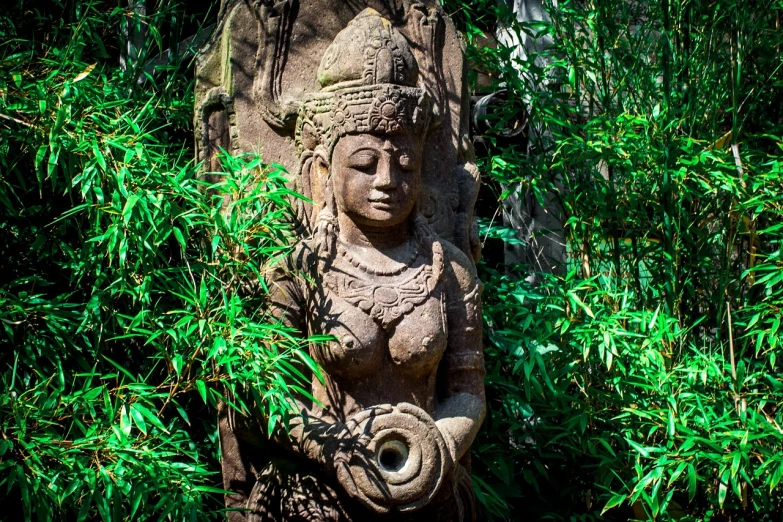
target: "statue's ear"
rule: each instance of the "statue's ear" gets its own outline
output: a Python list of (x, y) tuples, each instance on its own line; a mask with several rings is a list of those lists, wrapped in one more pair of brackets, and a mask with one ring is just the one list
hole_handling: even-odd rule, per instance
[(315, 211), (318, 212), (326, 203), (326, 185), (329, 173), (329, 165), (328, 161), (320, 151), (316, 151), (310, 165), (310, 181), (311, 197), (313, 201)]

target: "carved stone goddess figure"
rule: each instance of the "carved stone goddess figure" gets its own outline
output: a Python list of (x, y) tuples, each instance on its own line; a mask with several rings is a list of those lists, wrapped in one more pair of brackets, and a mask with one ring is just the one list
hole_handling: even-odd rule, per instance
[(415, 208), (422, 184), (421, 168), (431, 111), (428, 94), (417, 85), (418, 66), (406, 39), (373, 9), (364, 10), (339, 34), (323, 56), (317, 76), (323, 89), (303, 103), (298, 117), (296, 135), (301, 167), (300, 182), (316, 205), (302, 216), (314, 233), (300, 242), (288, 258), (270, 269), (267, 281), (273, 315), (305, 336), (326, 335), (334, 340), (310, 346), (311, 354), (323, 369), (323, 382), (313, 377), (310, 393), (317, 401), (300, 398), (303, 415), (269, 441), (225, 408), (221, 430), (225, 488), (238, 493), (227, 498), (228, 506), (250, 510), (230, 514), (231, 520), (328, 521), (401, 520), (454, 521), (475, 520), (473, 492), (468, 472), (469, 448), (484, 417), (485, 407), (479, 282), (473, 264), (461, 250), (434, 234)]

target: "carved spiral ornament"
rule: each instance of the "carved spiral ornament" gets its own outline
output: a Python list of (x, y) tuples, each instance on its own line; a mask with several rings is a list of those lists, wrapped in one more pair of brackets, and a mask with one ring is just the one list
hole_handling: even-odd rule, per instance
[(376, 513), (401, 512), (410, 512), (425, 506), (436, 495), (453, 465), (446, 443), (432, 418), (422, 409), (407, 403), (401, 403), (395, 406), (382, 405), (363, 410), (349, 420), (347, 426), (366, 450), (354, 453), (349, 461), (337, 465), (337, 476), (340, 483), (349, 494)]

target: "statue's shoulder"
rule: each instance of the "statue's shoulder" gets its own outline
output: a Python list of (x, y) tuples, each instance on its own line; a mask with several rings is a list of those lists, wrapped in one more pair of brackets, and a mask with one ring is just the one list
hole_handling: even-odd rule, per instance
[(447, 273), (452, 279), (454, 285), (464, 291), (469, 292), (477, 285), (477, 274), (475, 265), (462, 250), (449, 241), (441, 238), (439, 241), (442, 247), (444, 256), (444, 263)]
[(301, 273), (310, 274), (316, 269), (317, 261), (313, 239), (303, 239), (295, 244), (288, 254), (279, 256), (272, 259), (268, 266), (268, 271), (276, 275), (272, 276), (277, 279), (283, 274), (294, 274)]
[(294, 247), (289, 256), (290, 262), (293, 268), (297, 270), (309, 273), (316, 269), (317, 263), (317, 258), (315, 241), (311, 238), (300, 240)]

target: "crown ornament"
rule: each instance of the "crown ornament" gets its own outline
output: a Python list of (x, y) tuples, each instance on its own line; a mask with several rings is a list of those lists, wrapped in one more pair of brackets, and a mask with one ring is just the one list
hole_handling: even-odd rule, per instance
[(425, 90), (417, 86), (419, 73), (417, 63), (405, 38), (384, 18), (375, 9), (367, 8), (358, 15), (340, 32), (324, 54), (318, 72), (318, 79), (322, 89), (302, 103), (297, 120), (296, 142), (299, 155), (305, 150), (312, 150), (320, 144), (326, 147), (330, 153), (339, 138), (348, 134), (375, 133), (379, 134), (426, 133), (429, 125), (431, 102)]

